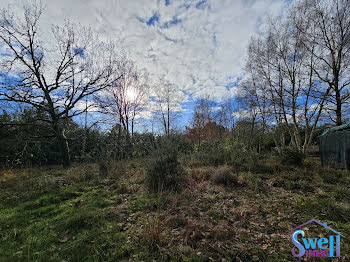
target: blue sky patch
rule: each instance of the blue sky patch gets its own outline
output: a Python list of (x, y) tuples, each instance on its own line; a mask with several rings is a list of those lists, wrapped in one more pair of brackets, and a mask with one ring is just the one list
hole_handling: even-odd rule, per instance
[(15, 86), (19, 84), (22, 78), (19, 76), (13, 76), (8, 74), (4, 72), (0, 72), (0, 81), (4, 84), (11, 86)]
[(85, 58), (85, 56), (84, 49), (81, 47), (77, 48), (74, 48), (73, 51), (74, 53), (79, 55), (81, 58)]
[(6, 57), (13, 56), (9, 53), (0, 53), (0, 56), (8, 56)]
[(188, 9), (192, 6), (191, 5), (190, 3), (186, 3), (180, 6), (180, 8), (183, 8)]
[(158, 13), (154, 13), (152, 17), (150, 17), (148, 21), (145, 23), (149, 26), (154, 26), (156, 22), (157, 24), (159, 21), (159, 15)]
[(241, 76), (236, 78), (237, 77), (232, 76), (228, 78), (228, 82), (225, 87), (228, 89), (230, 89), (234, 87), (238, 86), (239, 82), (243, 79)]
[(168, 28), (172, 26), (176, 25), (182, 22), (182, 19), (180, 19), (176, 16), (175, 15), (172, 19), (172, 20), (169, 21), (164, 23), (161, 27), (162, 28)]
[(203, 0), (199, 1), (198, 3), (196, 3), (195, 7), (198, 9), (204, 8), (204, 7), (207, 2), (207, 0)]

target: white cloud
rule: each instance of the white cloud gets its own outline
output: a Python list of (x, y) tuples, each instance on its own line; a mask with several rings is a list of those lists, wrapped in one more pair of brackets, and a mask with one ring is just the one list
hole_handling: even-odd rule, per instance
[[(89, 25), (103, 39), (123, 39), (123, 45), (137, 63), (139, 68), (146, 68), (153, 80), (162, 77), (180, 88), (187, 97), (183, 97), (184, 101), (189, 99), (190, 94), (193, 98), (208, 95), (218, 100), (236, 95), (239, 91), (235, 84), (242, 76), (246, 49), (249, 38), (263, 28), (265, 19), (268, 14), (279, 14), (286, 4), (283, 0), (209, 0), (205, 1), (197, 0), (170, 0), (170, 5), (165, 6), (165, 0), (106, 0), (102, 1), (82, 0), (69, 0), (51, 1), (45, 0), (46, 10), (43, 16), (42, 24), (44, 28), (43, 36), (49, 35), (51, 24), (63, 24), (66, 18), (84, 25)], [(23, 2), (18, 1), (2, 0), (3, 6), (10, 2), (16, 9), (16, 13)], [(155, 15), (156, 17), (153, 21), (149, 19)]]

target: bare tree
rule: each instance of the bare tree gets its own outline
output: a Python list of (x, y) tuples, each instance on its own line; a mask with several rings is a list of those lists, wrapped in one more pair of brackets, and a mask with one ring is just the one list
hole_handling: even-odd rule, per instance
[(190, 137), (195, 138), (193, 139), (197, 141), (198, 145), (200, 145), (205, 136), (204, 131), (204, 127), (209, 123), (214, 120), (213, 108), (215, 104), (214, 103), (210, 98), (209, 96), (208, 96), (204, 98), (200, 98), (195, 101), (195, 104), (193, 112), (193, 117), (192, 119), (190, 128), (188, 128), (189, 133)]
[(320, 62), (314, 68), (314, 72), (321, 81), (329, 85), (331, 92), (327, 99), (326, 109), (335, 113), (335, 119), (331, 114), (331, 119), (337, 125), (341, 125), (344, 121), (343, 113), (350, 99), (350, 4), (349, 0), (304, 0), (297, 3), (294, 9), (295, 12), (306, 17), (309, 22), (309, 26), (305, 28), (303, 24), (299, 24), (298, 28), (306, 37), (305, 46)]
[[(260, 115), (266, 117), (265, 112), (270, 112), (274, 117), (274, 121), (281, 133), (280, 146), (284, 146), (285, 139), (284, 130), (290, 135), (292, 144), (294, 148), (305, 153), (312, 140), (319, 119), (330, 91), (329, 89), (320, 84), (316, 84), (316, 79), (314, 71), (319, 62), (316, 56), (305, 47), (306, 35), (297, 28), (302, 24), (307, 27), (308, 20), (301, 20), (302, 16), (296, 17), (295, 13), (291, 12), (286, 20), (279, 19), (271, 20), (268, 32), (262, 39), (252, 39), (249, 49), (247, 66), (249, 78), (251, 83), (248, 87), (250, 96), (256, 96), (251, 106), (258, 106)], [(301, 128), (305, 128), (304, 141), (302, 139)], [(312, 49), (315, 45), (308, 47)]]
[(162, 129), (164, 130), (164, 134), (169, 135), (174, 127), (177, 117), (178, 117), (179, 103), (181, 96), (181, 92), (176, 85), (169, 82), (161, 79), (160, 84), (157, 85), (155, 91), (156, 113), (161, 123)]
[[(264, 82), (255, 76), (254, 72), (248, 63), (246, 67), (247, 72), (246, 79), (239, 84), (243, 92), (236, 98), (237, 102), (244, 111), (249, 113), (247, 117), (250, 123), (250, 130), (249, 134), (244, 134), (249, 136), (251, 142), (258, 134), (259, 130), (263, 136), (268, 129), (269, 131), (268, 121), (270, 117), (270, 113), (268, 108), (269, 104), (268, 102), (267, 95), (262, 91)], [(233, 114), (239, 115), (241, 111), (237, 111)], [(258, 149), (260, 152), (261, 147), (259, 142)]]
[(215, 118), (218, 124), (223, 126), (227, 132), (232, 131), (232, 130), (234, 123), (233, 113), (236, 111), (237, 104), (235, 102), (233, 98), (228, 98), (222, 102), (220, 106), (220, 110), (216, 113)]
[(52, 41), (44, 41), (48, 36), (43, 37), (39, 24), (40, 17), (43, 11), (41, 4), (35, 3), (31, 6), (24, 7), (23, 17), (16, 17), (11, 10), (1, 9), (0, 34), (0, 40), (6, 51), (7, 56), (1, 56), (0, 100), (27, 104), (45, 111), (48, 115), (50, 125), (57, 139), (62, 158), (63, 165), (67, 167), (70, 163), (69, 148), (65, 132), (65, 124), (68, 119), (85, 112), (81, 105), (82, 99), (102, 90), (115, 82), (118, 78), (114, 73), (115, 56), (113, 45), (102, 43), (91, 33), (90, 29), (74, 25), (68, 21), (64, 26), (52, 26)]
[(147, 79), (147, 74), (144, 72), (137, 69), (134, 61), (124, 55), (116, 62), (116, 74), (117, 80), (111, 85), (106, 88), (104, 93), (95, 96), (95, 99), (98, 105), (102, 110), (101, 112), (114, 117), (119, 121), (119, 127), (122, 128), (132, 137), (134, 133), (135, 121), (141, 111), (144, 110), (148, 92)]

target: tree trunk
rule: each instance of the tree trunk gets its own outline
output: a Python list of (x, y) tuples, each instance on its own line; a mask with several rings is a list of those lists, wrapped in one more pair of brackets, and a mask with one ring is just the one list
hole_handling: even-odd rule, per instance
[(122, 158), (122, 151), (121, 140), (122, 124), (121, 118), (119, 118), (119, 122), (118, 135), (118, 139), (117, 144), (118, 142), (118, 148), (117, 155), (119, 160), (123, 159)]
[(85, 153), (86, 149), (87, 133), (88, 129), (87, 131), (87, 108), (88, 110), (87, 105), (87, 101), (86, 99), (85, 106), (85, 113), (84, 130), (82, 142), (82, 146), (81, 155), (83, 156)]
[(168, 100), (167, 109), (167, 135), (170, 135), (170, 107), (169, 102)]
[(336, 125), (338, 126), (342, 125), (342, 103), (340, 95), (340, 92), (338, 88), (335, 89), (336, 95)]
[(66, 168), (70, 166), (70, 156), (68, 142), (66, 137), (64, 133), (64, 129), (61, 127), (59, 127), (58, 121), (54, 121), (53, 126), (53, 127), (58, 144), (61, 155), (62, 164), (64, 168)]
[(164, 112), (162, 110), (162, 116), (163, 122), (164, 132), (167, 136), (168, 134), (167, 122), (166, 121)]
[(86, 148), (87, 132), (87, 131), (85, 128), (84, 133), (82, 140), (82, 146), (81, 155), (83, 156), (85, 154)]
[(131, 137), (133, 141), (134, 131), (134, 117), (131, 122)]

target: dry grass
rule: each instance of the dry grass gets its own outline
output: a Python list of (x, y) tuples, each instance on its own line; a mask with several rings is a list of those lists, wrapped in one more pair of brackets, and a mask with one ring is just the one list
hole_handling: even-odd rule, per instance
[[(6, 244), (0, 241), (0, 249), (7, 246), (7, 250), (21, 251), (20, 247), (26, 247), (30, 244), (25, 231), (36, 236), (40, 242), (42, 237), (35, 225), (45, 225), (49, 223), (56, 231), (58, 239), (51, 237), (52, 230), (43, 227), (46, 233), (45, 244), (32, 246), (33, 252), (38, 252), (37, 260), (44, 259), (51, 245), (62, 247), (49, 252), (57, 255), (58, 261), (75, 259), (64, 254), (77, 252), (77, 246), (86, 253), (78, 253), (83, 258), (92, 257), (97, 261), (105, 259), (113, 259), (117, 261), (251, 261), (292, 261), (290, 234), (292, 228), (312, 218), (320, 219), (346, 235), (350, 235), (350, 195), (347, 189), (350, 184), (349, 172), (323, 169), (315, 159), (307, 159), (303, 168), (290, 168), (284, 171), (253, 173), (245, 172), (237, 173), (227, 166), (194, 168), (190, 169), (186, 185), (180, 193), (149, 194), (145, 182), (147, 161), (129, 161), (109, 167), (109, 177), (100, 178), (98, 165), (76, 165), (67, 170), (49, 168), (2, 171), (0, 175), (0, 185), (4, 190), (1, 197), (9, 197), (24, 188), (12, 186), (34, 179), (47, 180), (49, 176), (70, 181), (57, 191), (57, 187), (48, 187), (45, 193), (39, 193), (38, 188), (31, 189), (36, 195), (19, 195), (13, 204), (2, 202), (4, 210), (0, 221), (10, 228), (5, 227), (6, 234), (13, 235), (13, 227), (24, 233), (15, 246), (10, 244), (14, 237), (8, 238)], [(213, 178), (219, 173), (236, 173), (239, 184), (233, 187), (215, 182)], [(350, 242), (346, 238), (342, 243), (342, 261), (349, 260)], [(41, 215), (32, 217), (30, 224), (23, 222), (19, 212), (29, 212), (29, 218), (39, 210)], [(278, 164), (271, 159), (266, 165), (271, 169)], [(86, 179), (86, 172), (91, 172), (92, 178)], [(24, 253), (19, 258), (28, 259)], [(41, 216), (45, 216), (47, 220), (41, 220)], [(77, 210), (72, 213), (72, 206)]]

